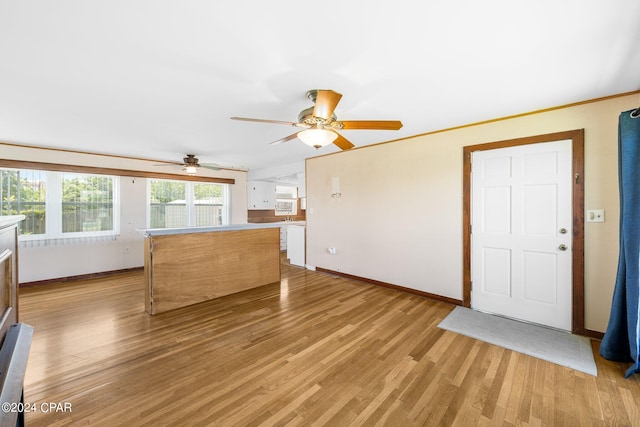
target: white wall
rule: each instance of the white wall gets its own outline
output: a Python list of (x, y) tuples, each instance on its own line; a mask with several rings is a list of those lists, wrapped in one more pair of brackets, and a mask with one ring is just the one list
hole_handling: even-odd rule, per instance
[[(26, 243), (20, 245), (19, 252), (19, 282), (23, 283), (138, 267), (143, 267), (143, 235), (135, 230), (146, 227), (146, 178), (121, 177), (121, 199), (120, 234), (115, 240), (103, 240), (81, 243), (74, 242), (48, 246)], [(123, 158), (15, 146), (0, 143), (0, 156), (4, 159), (89, 166), (153, 172), (159, 172), (152, 165), (158, 162)], [(231, 201), (230, 220), (232, 224), (247, 223), (247, 206), (246, 171), (221, 171), (201, 170), (197, 173), (203, 176), (208, 176), (235, 179), (235, 184), (230, 185), (230, 197)], [(163, 168), (163, 174), (168, 171)]]
[[(640, 98), (635, 94), (427, 135), (310, 159), (306, 163), (307, 202), (307, 264), (324, 268), (462, 300), (462, 146), (585, 128), (585, 209), (606, 209), (606, 223), (585, 223), (585, 325), (587, 329), (603, 332), (607, 325), (617, 265), (619, 208), (617, 174), (617, 126), (619, 113), (639, 106)], [(334, 177), (339, 177), (341, 198), (332, 198)], [(335, 246), (336, 254), (331, 256), (327, 250)]]

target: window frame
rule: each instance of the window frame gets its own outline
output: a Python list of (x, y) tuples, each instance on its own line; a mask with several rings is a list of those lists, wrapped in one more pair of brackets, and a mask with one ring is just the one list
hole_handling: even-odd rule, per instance
[[(11, 167), (0, 167), (3, 170), (37, 172), (45, 174), (45, 233), (35, 234), (18, 234), (18, 241), (41, 241), (63, 239), (86, 238), (110, 236), (116, 236), (120, 234), (120, 177), (111, 175), (70, 171), (55, 171), (43, 169)], [(112, 182), (112, 230), (97, 231), (63, 232), (63, 183), (65, 174), (71, 174), (89, 176), (97, 176), (103, 178), (109, 178)]]
[[(160, 227), (163, 228), (185, 228), (222, 226), (230, 224), (230, 211), (231, 207), (230, 192), (230, 187), (228, 183), (188, 180), (160, 178), (147, 178), (146, 203), (146, 227), (151, 229), (151, 191), (152, 181), (160, 181), (177, 182), (185, 185), (185, 189), (186, 221), (186, 225), (179, 227)], [(219, 185), (222, 189), (222, 217), (221, 224), (209, 225), (197, 225), (196, 205), (195, 194), (195, 186), (199, 184), (212, 185)]]
[[(113, 230), (95, 231), (69, 232), (64, 232), (62, 222), (60, 222), (61, 232), (63, 236), (67, 238), (88, 237), (113, 236), (120, 235), (120, 177), (105, 175), (70, 172), (58, 172), (60, 179), (60, 183), (56, 188), (62, 193), (64, 178), (64, 174), (71, 174), (85, 176), (94, 176), (104, 178), (110, 178), (112, 181), (112, 222)], [(62, 206), (63, 200), (62, 202), (63, 195), (60, 194), (60, 209), (61, 221), (63, 212)]]
[[(291, 185), (276, 185), (276, 197), (275, 201), (274, 212), (275, 216), (284, 216), (289, 217), (298, 215), (298, 202), (297, 198), (298, 194), (298, 187)], [(284, 188), (291, 189), (291, 197), (278, 197), (279, 194), (285, 194), (283, 193), (278, 193), (278, 188)], [(287, 211), (278, 209), (278, 203), (281, 202), (289, 204), (293, 207), (290, 211)]]

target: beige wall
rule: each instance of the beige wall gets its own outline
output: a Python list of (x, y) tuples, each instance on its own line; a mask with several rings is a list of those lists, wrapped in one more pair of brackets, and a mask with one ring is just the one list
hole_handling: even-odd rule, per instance
[[(617, 125), (619, 113), (640, 106), (640, 97), (635, 94), (432, 134), (310, 159), (306, 163), (307, 197), (307, 264), (415, 289), (456, 299), (462, 299), (462, 146), (585, 128), (585, 209), (605, 209), (605, 223), (585, 223), (585, 328), (602, 332), (606, 329), (617, 264), (619, 205), (617, 175)], [(332, 198), (334, 177), (339, 177), (341, 198)], [(336, 255), (329, 254), (328, 247), (336, 247)]]

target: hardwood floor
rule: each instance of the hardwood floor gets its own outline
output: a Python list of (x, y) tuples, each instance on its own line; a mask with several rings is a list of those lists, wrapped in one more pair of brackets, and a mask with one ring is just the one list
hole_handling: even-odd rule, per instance
[[(437, 324), (454, 308), (449, 304), (344, 278), (282, 265), (282, 282), (151, 317), (144, 313), (143, 273), (118, 274), (111, 277), (22, 289), (20, 293), (20, 320), (36, 327), (25, 382), (25, 402), (37, 410), (26, 414), (27, 426), (93, 425), (243, 426), (264, 425), (429, 425), (534, 425), (625, 426), (640, 425), (640, 384), (638, 376), (624, 381), (624, 366), (596, 357), (599, 376), (594, 377), (437, 328)], [(46, 412), (41, 409), (49, 402), (62, 404)]]

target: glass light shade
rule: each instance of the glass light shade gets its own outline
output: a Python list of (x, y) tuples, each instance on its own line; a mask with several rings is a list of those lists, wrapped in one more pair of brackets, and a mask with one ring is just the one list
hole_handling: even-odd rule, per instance
[(184, 166), (183, 170), (189, 175), (195, 175), (197, 172), (198, 168), (195, 166)]
[(326, 129), (315, 128), (313, 129), (309, 129), (302, 131), (297, 134), (298, 138), (308, 145), (317, 149), (327, 145), (331, 143), (336, 140), (338, 136), (336, 133)]

